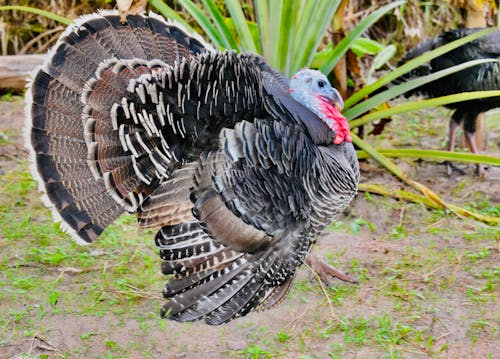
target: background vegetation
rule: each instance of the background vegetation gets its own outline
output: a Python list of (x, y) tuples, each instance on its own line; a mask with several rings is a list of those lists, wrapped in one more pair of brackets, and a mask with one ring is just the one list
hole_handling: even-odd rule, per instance
[[(447, 29), (466, 26), (466, 9), (471, 2), (463, 0), (433, 1), (408, 0), (403, 11), (388, 15), (367, 30), (367, 37), (385, 44), (394, 43), (398, 44), (398, 55), (402, 54), (407, 48), (416, 44), (423, 38), (432, 37)], [(9, 11), (0, 13), (0, 50), (2, 55), (32, 53), (41, 53), (47, 50), (54, 42), (63, 29), (60, 24), (43, 16), (21, 11)], [(71, 19), (83, 14), (92, 12), (98, 9), (110, 9), (115, 7), (115, 0), (1, 0), (0, 6), (11, 5), (28, 6), (46, 10)], [(343, 28), (348, 31), (354, 28), (359, 21), (375, 10), (393, 1), (384, 0), (375, 2), (366, 0), (346, 1)], [(496, 9), (495, 1), (490, 0), (485, 3), (491, 3), (490, 10), (486, 15), (487, 24), (491, 26), (495, 25)], [(175, 0), (165, 0), (164, 2), (179, 12), (182, 17), (190, 19), (189, 13)], [(253, 19), (253, 0), (242, 1), (247, 19)], [(216, 0), (216, 4), (223, 8), (224, 0)], [(328, 35), (332, 41), (334, 34), (332, 30)], [(194, 0), (194, 4), (201, 4), (203, 0)], [(226, 11), (225, 16), (229, 15)]]

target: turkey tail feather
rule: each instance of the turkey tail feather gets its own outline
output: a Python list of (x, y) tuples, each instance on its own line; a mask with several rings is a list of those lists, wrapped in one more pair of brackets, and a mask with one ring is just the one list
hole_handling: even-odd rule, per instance
[[(33, 175), (39, 180), (41, 191), (46, 192), (45, 203), (53, 209), (55, 218), (63, 222), (62, 226), (80, 243), (92, 243), (123, 211), (135, 211), (142, 201), (153, 192), (158, 183), (154, 176), (158, 164), (162, 160), (158, 154), (148, 155), (147, 150), (163, 146), (159, 138), (151, 138), (144, 127), (139, 126), (130, 119), (126, 122), (126, 115), (131, 116), (130, 112), (119, 107), (127, 97), (134, 96), (129, 90), (129, 82), (162, 66), (170, 66), (186, 57), (190, 58), (210, 47), (197, 35), (189, 36), (178, 24), (166, 21), (153, 13), (148, 16), (127, 16), (128, 25), (122, 25), (117, 11), (103, 11), (98, 14), (86, 15), (77, 20), (65, 30), (41, 67), (35, 70), (26, 95), (27, 103), (26, 145), (31, 153)], [(116, 117), (125, 118), (123, 127), (118, 128)]]
[[(281, 252), (272, 248), (252, 254), (231, 250), (215, 241), (206, 231), (200, 222), (193, 221), (179, 225), (163, 227), (156, 236), (156, 243), (160, 250), (160, 255), (163, 261), (162, 268), (164, 274), (174, 274), (163, 291), (164, 296), (170, 300), (162, 308), (162, 315), (178, 321), (192, 321), (204, 318), (208, 324), (219, 325), (258, 308), (274, 291), (274, 281), (284, 262)], [(288, 292), (289, 285), (285, 284), (283, 289), (272, 297), (272, 305)]]

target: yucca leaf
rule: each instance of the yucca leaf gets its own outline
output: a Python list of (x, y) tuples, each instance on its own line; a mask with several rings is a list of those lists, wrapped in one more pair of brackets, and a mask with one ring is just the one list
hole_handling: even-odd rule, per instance
[(366, 153), (373, 159), (392, 173), (401, 180), (420, 192), (438, 208), (441, 208), (450, 210), (459, 216), (471, 218), (490, 224), (500, 224), (500, 217), (491, 217), (480, 214), (443, 201), (437, 194), (424, 185), (411, 179), (395, 164), (379, 152), (377, 151), (367, 143), (354, 134), (352, 133), (353, 143)]
[(319, 68), (326, 60), (332, 54), (333, 50), (334, 52), (333, 45), (330, 43), (325, 46), (325, 48), (320, 51), (316, 52), (310, 65), (310, 67), (315, 68)]
[(65, 25), (69, 25), (74, 21), (54, 13), (44, 10), (36, 8), (25, 6), (21, 6), (13, 5), (11, 6), (0, 6), (0, 11), (18, 10), (21, 11), (30, 12), (47, 17), (48, 18), (61, 23)]
[(377, 81), (373, 77), (373, 73), (378, 69), (388, 62), (394, 55), (396, 51), (396, 47), (391, 44), (381, 50), (375, 57), (366, 75), (366, 83), (368, 84)]
[(386, 118), (401, 113), (405, 113), (419, 110), (427, 108), (432, 108), (452, 103), (477, 99), (481, 98), (494, 97), (500, 96), (500, 90), (493, 91), (481, 91), (467, 92), (445, 96), (429, 99), (414, 101), (410, 101), (400, 105), (394, 106), (381, 110), (374, 111), (367, 114), (354, 120), (350, 121), (349, 126), (353, 128), (363, 125), (382, 118)]
[(283, 0), (273, 0), (275, 1), (268, 0), (269, 16), (269, 21), (270, 25), (269, 29), (269, 33), (261, 33), (261, 37), (268, 37), (270, 45), (269, 53), (264, 55), (267, 61), (269, 61), (270, 65), (278, 68), (279, 62), (279, 50), (278, 46), (280, 37), (281, 23)]
[(177, 0), (190, 14), (193, 18), (200, 26), (215, 46), (219, 48), (226, 48), (228, 45), (221, 34), (211, 22), (210, 20), (201, 9), (190, 0)]
[(310, 65), (327, 29), (331, 24), (334, 15), (340, 4), (340, 0), (320, 0), (316, 2), (305, 0), (303, 12), (299, 18), (299, 22), (297, 28), (297, 35), (294, 43), (293, 60), (290, 69), (290, 73), (285, 75), (289, 76), (294, 73), (302, 67)]
[(280, 26), (278, 46), (278, 67), (284, 74), (290, 75), (290, 63), (293, 57), (293, 49), (294, 37), (296, 33), (296, 20), (297, 12), (296, 12), (298, 0), (289, 0), (284, 2), (282, 9), (281, 23)]
[(348, 109), (361, 100), (365, 98), (374, 91), (387, 84), (399, 77), (423, 64), (428, 62), (434, 58), (463, 45), (466, 43), (478, 38), (486, 35), (496, 30), (496, 28), (491, 28), (483, 30), (471, 34), (461, 39), (459, 39), (424, 54), (416, 58), (409, 61), (383, 76), (371, 84), (365, 86), (346, 100), (344, 104), (344, 109)]
[(463, 208), (450, 203), (446, 203), (446, 208), (450, 210), (457, 215), (466, 218), (472, 218), (479, 221), (483, 222), (487, 224), (496, 226), (500, 224), (500, 217), (493, 217), (485, 215), (469, 210)]
[(202, 0), (203, 3), (218, 31), (224, 48), (227, 49), (241, 50), (235, 40), (233, 36), (226, 25), (225, 20), (224, 22), (224, 17), (217, 6), (213, 0)]
[(323, 73), (327, 74), (331, 72), (338, 61), (347, 51), (351, 45), (353, 41), (360, 37), (364, 31), (372, 25), (384, 15), (388, 12), (397, 7), (403, 5), (406, 1), (396, 1), (380, 8), (372, 13), (364, 19), (342, 40), (335, 46), (334, 53), (321, 65), (320, 69)]
[(395, 164), (391, 161), (387, 159), (381, 154), (372, 147), (366, 142), (361, 139), (355, 134), (351, 133), (353, 140), (353, 144), (355, 145), (371, 157), (377, 162), (394, 174), (397, 177), (401, 179), (406, 178), (402, 170)]
[(471, 217), (477, 220), (479, 220), (488, 224), (496, 225), (500, 223), (500, 218), (487, 216), (474, 212), (465, 209), (445, 202), (445, 207), (441, 206), (425, 197), (405, 190), (399, 189), (395, 190), (393, 189), (389, 189), (385, 186), (378, 184), (364, 183), (360, 183), (358, 187), (358, 191), (368, 192), (394, 198), (396, 199), (408, 201), (416, 203), (420, 203), (430, 208), (437, 209), (444, 209), (446, 208), (463, 217)]
[(260, 52), (265, 58), (269, 60), (270, 58), (271, 47), (270, 36), (269, 37), (271, 25), (269, 17), (269, 8), (267, 0), (255, 0), (255, 9), (256, 21), (258, 25), (259, 30), (260, 42)]
[(365, 54), (375, 55), (376, 54), (385, 48), (385, 46), (374, 40), (366, 38), (360, 37), (353, 41), (350, 48), (357, 56), (361, 56)]
[(257, 48), (246, 20), (238, 0), (226, 0), (226, 5), (231, 16), (233, 20), (241, 42), (241, 49), (246, 51), (257, 52)]
[[(294, 57), (291, 64), (291, 69), (297, 69), (305, 65), (308, 56), (306, 48), (314, 48), (314, 39), (309, 39), (309, 45), (305, 47), (305, 42), (309, 32), (317, 31), (312, 20), (314, 17), (315, 11), (318, 7), (319, 0), (304, 1), (301, 1), (300, 15), (297, 19), (296, 31), (298, 35), (297, 38), (301, 41), (294, 41), (293, 48)], [(340, 1), (332, 2), (332, 6), (338, 7)], [(318, 36), (323, 36), (323, 33)], [(329, 23), (332, 22), (330, 18)]]
[[(492, 165), (493, 166), (500, 166), (500, 157), (478, 154), (435, 150), (413, 149), (378, 149), (377, 152), (386, 157), (396, 158), (409, 157), (418, 158), (436, 161), (448, 161), (468, 163)], [(370, 157), (365, 151), (357, 151), (357, 155), (359, 159), (364, 159)]]
[(382, 48), (378, 53), (373, 60), (372, 68), (373, 67), (376, 71), (380, 68), (385, 64), (393, 57), (396, 52), (396, 46), (392, 45), (392, 44)]
[(166, 5), (164, 1), (160, 0), (148, 0), (149, 4), (155, 8), (166, 18), (177, 21), (189, 31), (192, 33), (196, 31), (183, 19), (183, 18), (179, 16), (177, 12), (167, 5)]
[(391, 197), (399, 200), (403, 200), (411, 202), (418, 203), (422, 204), (430, 208), (441, 209), (442, 207), (425, 197), (406, 190), (400, 189), (390, 189), (385, 186), (379, 184), (365, 183), (360, 183), (358, 186), (358, 190), (362, 192), (368, 192), (388, 197)]
[(344, 116), (349, 120), (355, 118), (360, 115), (379, 105), (380, 104), (407, 92), (424, 84), (443, 77), (455, 72), (484, 63), (499, 61), (495, 59), (482, 59), (480, 60), (474, 60), (450, 67), (431, 74), (413, 79), (398, 85), (393, 86), (386, 90), (354, 106), (343, 112)]

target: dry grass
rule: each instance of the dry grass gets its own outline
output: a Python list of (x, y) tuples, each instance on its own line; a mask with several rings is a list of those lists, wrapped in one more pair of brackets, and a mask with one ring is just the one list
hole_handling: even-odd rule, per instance
[[(54, 44), (64, 27), (54, 21), (42, 16), (22, 11), (2, 11), (0, 14), (0, 49), (2, 55), (13, 54), (42, 53), (46, 51)], [(6, 2), (3, 0), (0, 5), (17, 5), (34, 7), (46, 10), (71, 19), (75, 18), (83, 14), (92, 12), (98, 9), (109, 9), (114, 7), (114, 1), (110, 0), (81, 1), (75, 0), (66, 1), (64, 0), (14, 0)]]

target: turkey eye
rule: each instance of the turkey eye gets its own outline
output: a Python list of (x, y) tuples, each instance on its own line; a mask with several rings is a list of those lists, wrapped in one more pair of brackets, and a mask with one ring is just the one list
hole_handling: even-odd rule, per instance
[(322, 88), (326, 85), (325, 81), (321, 80), (318, 81), (318, 85), (321, 89)]

